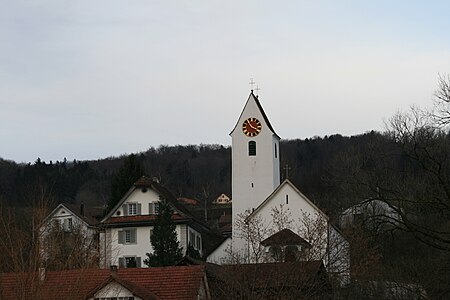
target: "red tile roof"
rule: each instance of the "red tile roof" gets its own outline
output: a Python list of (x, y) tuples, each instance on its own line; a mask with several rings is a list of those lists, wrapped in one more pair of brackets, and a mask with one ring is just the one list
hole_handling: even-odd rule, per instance
[(0, 274), (0, 299), (85, 299), (104, 287), (108, 282), (115, 281), (121, 284), (143, 299), (170, 299), (179, 300), (196, 299), (203, 282), (205, 271), (205, 266), (179, 266), (175, 267), (151, 268), (139, 268), (119, 269), (115, 274), (106, 269), (95, 269), (73, 270), (54, 272), (46, 272), (45, 279), (40, 283), (38, 273), (8, 273)]
[[(139, 222), (153, 222), (157, 219), (157, 215), (137, 215), (133, 216), (128, 216), (112, 217), (103, 222), (103, 224), (111, 224)], [(173, 213), (171, 219), (176, 222), (177, 221), (184, 221), (191, 220), (191, 218), (187, 218), (178, 214), (174, 214)]]

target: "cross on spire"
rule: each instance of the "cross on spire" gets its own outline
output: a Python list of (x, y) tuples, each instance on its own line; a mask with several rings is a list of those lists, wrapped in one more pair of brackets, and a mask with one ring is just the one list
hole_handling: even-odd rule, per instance
[(255, 83), (256, 84), (253, 79), (254, 78), (250, 78), (250, 82), (249, 83), (251, 86), (251, 91), (253, 91), (254, 87)]
[(258, 85), (256, 85), (255, 92), (256, 92), (256, 96), (260, 95), (259, 94), (259, 91), (260, 89)]
[(288, 179), (289, 177), (289, 172), (291, 169), (287, 163), (283, 169), (285, 172), (285, 179)]

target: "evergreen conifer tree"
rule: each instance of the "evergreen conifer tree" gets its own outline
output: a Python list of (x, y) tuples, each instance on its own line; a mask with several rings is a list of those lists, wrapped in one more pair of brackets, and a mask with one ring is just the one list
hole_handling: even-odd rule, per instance
[(130, 154), (126, 159), (124, 163), (119, 170), (113, 179), (111, 189), (111, 195), (110, 199), (108, 203), (108, 209), (112, 209), (120, 200), (131, 187), (140, 177), (144, 176), (144, 170), (143, 166), (141, 162), (135, 154)]
[(171, 218), (172, 214), (172, 210), (170, 206), (164, 198), (160, 197), (159, 215), (156, 220), (153, 230), (153, 234), (151, 240), (153, 251), (153, 253), (146, 253), (148, 258), (143, 261), (148, 267), (170, 266), (174, 265), (182, 259), (182, 250), (177, 239), (176, 226)]

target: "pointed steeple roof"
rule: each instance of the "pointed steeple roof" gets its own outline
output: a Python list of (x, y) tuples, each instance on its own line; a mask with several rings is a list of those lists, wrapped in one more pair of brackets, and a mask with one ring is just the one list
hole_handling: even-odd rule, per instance
[(236, 124), (233, 129), (230, 133), (230, 135), (233, 133), (238, 126), (240, 120), (244, 111), (245, 111), (245, 106), (246, 108), (249, 102), (250, 101), (254, 101), (256, 104), (266, 124), (269, 129), (277, 138), (281, 139), (277, 133), (274, 130), (258, 98), (258, 96), (255, 96), (253, 92), (253, 90), (251, 90), (250, 94), (244, 107), (244, 108), (241, 113)]

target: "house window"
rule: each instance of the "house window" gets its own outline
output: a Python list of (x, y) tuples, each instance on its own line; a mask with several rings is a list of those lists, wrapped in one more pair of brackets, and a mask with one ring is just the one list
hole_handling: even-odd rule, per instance
[(128, 215), (137, 215), (137, 204), (135, 203), (129, 203), (128, 206)]
[(137, 238), (136, 229), (125, 229), (127, 230), (122, 230), (118, 232), (118, 243), (121, 244), (133, 244), (137, 243)]
[(129, 230), (125, 230), (125, 243), (130, 243), (131, 241), (131, 231)]
[(73, 226), (72, 219), (73, 218), (68, 218), (63, 220), (63, 230), (67, 232), (67, 231), (71, 231), (72, 229), (72, 224)]
[(149, 203), (149, 214), (159, 214), (159, 204), (161, 203), (157, 202), (152, 202), (154, 203)]
[(256, 142), (254, 141), (249, 141), (248, 146), (249, 156), (256, 156)]
[(154, 228), (150, 229), (149, 239), (150, 243), (151, 243), (154, 232), (153, 229)]
[(119, 267), (122, 268), (132, 268), (141, 267), (141, 257), (131, 256), (126, 256), (122, 257), (119, 257)]
[(197, 250), (201, 250), (201, 239), (199, 235), (197, 235), (196, 238), (196, 248)]
[(195, 233), (193, 231), (189, 231), (189, 242), (194, 248), (195, 246)]

